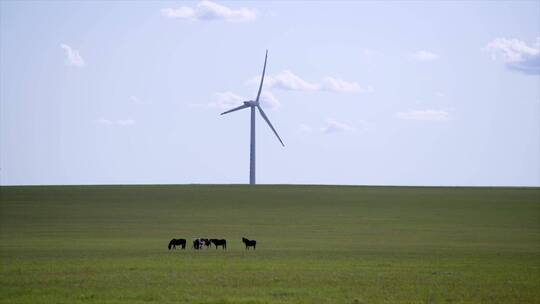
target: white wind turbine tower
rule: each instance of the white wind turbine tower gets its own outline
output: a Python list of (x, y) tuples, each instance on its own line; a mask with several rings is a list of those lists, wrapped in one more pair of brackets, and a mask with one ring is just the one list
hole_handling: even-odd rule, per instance
[(250, 144), (250, 184), (256, 184), (255, 177), (255, 108), (257, 108), (264, 119), (268, 124), (282, 145), (284, 146), (283, 142), (274, 128), (263, 110), (260, 106), (259, 101), (263, 84), (267, 60), (268, 50), (266, 50), (265, 60), (261, 80), (256, 99), (255, 100), (245, 101), (243, 105), (237, 107), (220, 114), (222, 115), (239, 110), (246, 108), (251, 108), (251, 121)]

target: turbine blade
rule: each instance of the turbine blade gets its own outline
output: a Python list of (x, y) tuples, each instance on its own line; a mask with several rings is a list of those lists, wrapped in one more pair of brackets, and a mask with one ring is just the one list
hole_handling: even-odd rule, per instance
[(268, 50), (266, 50), (265, 60), (263, 70), (260, 84), (258, 92), (256, 99), (256, 103), (260, 102), (259, 101), (259, 98), (261, 94), (264, 78), (266, 65), (267, 61)]
[(244, 104), (244, 105), (239, 106), (232, 109), (224, 112), (220, 114), (222, 115), (232, 112), (246, 108), (250, 107), (249, 106)]
[(268, 124), (274, 133), (275, 134), (282, 145), (283, 147), (284, 145), (280, 137), (269, 120), (265, 113), (259, 105), (257, 105), (257, 107), (261, 115)]

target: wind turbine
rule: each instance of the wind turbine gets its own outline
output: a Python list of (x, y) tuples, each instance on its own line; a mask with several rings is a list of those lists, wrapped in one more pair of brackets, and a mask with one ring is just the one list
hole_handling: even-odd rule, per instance
[(268, 50), (266, 50), (265, 60), (261, 79), (260, 84), (257, 95), (255, 100), (244, 101), (242, 105), (222, 113), (220, 114), (222, 115), (243, 109), (247, 108), (251, 108), (250, 150), (250, 184), (255, 184), (255, 144), (255, 109), (256, 107), (263, 118), (267, 123), (277, 137), (280, 142), (282, 146), (284, 146), (283, 142), (271, 123), (263, 110), (260, 105), (259, 100), (261, 94), (264, 78), (267, 60)]

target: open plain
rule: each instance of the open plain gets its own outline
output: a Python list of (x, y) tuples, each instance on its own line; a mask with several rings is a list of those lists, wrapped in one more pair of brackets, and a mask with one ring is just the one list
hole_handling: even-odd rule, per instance
[[(540, 188), (469, 188), (313, 186), (164, 185), (160, 186), (50, 186), (0, 187), (0, 303), (379, 303), (540, 303)], [(192, 250), (190, 242), (193, 237), (226, 238), (228, 250), (209, 249), (198, 251)], [(187, 238), (187, 250), (166, 250), (171, 238)], [(241, 241), (243, 236), (257, 240), (257, 250), (246, 251)]]

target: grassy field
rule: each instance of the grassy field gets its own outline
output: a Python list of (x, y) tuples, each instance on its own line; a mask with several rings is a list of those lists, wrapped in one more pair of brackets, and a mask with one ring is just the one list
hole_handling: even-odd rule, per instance
[[(0, 187), (0, 303), (301, 303), (540, 303), (540, 188), (444, 188), (309, 186), (80, 186), (58, 187)], [(228, 250), (167, 250), (168, 241), (172, 238), (212, 237), (228, 239)], [(240, 241), (243, 236), (258, 240), (257, 251), (245, 251)]]

